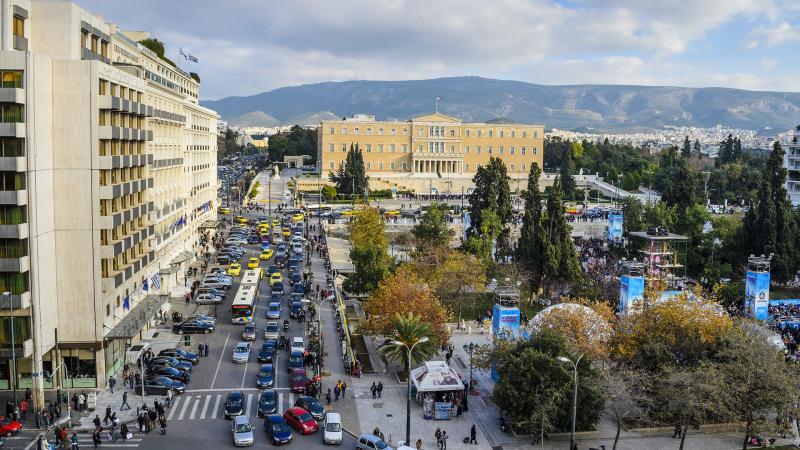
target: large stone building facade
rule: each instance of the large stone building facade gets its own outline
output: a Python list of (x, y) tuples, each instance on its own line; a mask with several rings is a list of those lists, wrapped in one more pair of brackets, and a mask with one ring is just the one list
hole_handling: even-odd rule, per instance
[(475, 173), (478, 167), (487, 163), (490, 157), (500, 157), (505, 163), (511, 177), (518, 177), (526, 175), (532, 163), (537, 163), (542, 167), (544, 130), (543, 125), (496, 123), (467, 123), (439, 113), (416, 117), (406, 122), (392, 121), (376, 121), (373, 116), (359, 115), (339, 121), (323, 121), (318, 128), (318, 166), (322, 173), (336, 170), (345, 159), (351, 144), (358, 144), (364, 155), (364, 160), (368, 173), (389, 175), (416, 174), (433, 177), (470, 175)]
[[(0, 0), (0, 255), (0, 295), (0, 325), (0, 390), (32, 387), (37, 405), (41, 405), (45, 388), (87, 389), (104, 386), (104, 379), (122, 368), (126, 348), (143, 335), (169, 288), (194, 249), (201, 227), (215, 218), (216, 174), (216, 113), (198, 105), (199, 83), (186, 73), (164, 61), (113, 25), (67, 1)], [(10, 357), (11, 332), (5, 319), (13, 306), (16, 370)]]

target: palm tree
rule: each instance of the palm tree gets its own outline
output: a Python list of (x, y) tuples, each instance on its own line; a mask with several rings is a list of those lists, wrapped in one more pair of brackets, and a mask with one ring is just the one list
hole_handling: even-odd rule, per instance
[[(396, 318), (397, 322), (393, 333), (391, 337), (378, 347), (379, 354), (389, 361), (401, 362), (408, 370), (408, 349), (404, 346), (395, 344), (394, 341), (398, 341), (413, 349), (411, 356), (411, 363), (414, 364), (420, 363), (428, 359), (436, 353), (437, 337), (433, 329), (429, 323), (422, 322), (420, 315), (415, 315), (410, 311), (407, 316), (396, 314)], [(429, 339), (425, 342), (418, 342), (425, 337)]]

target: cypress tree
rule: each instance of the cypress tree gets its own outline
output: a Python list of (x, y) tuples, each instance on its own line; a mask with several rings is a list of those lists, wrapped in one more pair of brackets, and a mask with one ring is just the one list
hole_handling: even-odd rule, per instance
[(685, 138), (681, 151), (682, 157), (686, 158), (690, 157), (692, 149), (691, 150), (691, 145), (688, 134)]
[(527, 270), (530, 291), (532, 295), (538, 291), (543, 277), (543, 267), (545, 248), (549, 243), (547, 239), (543, 224), (542, 198), (539, 188), (539, 180), (541, 171), (537, 163), (533, 163), (529, 172), (527, 190), (524, 195), (525, 199), (525, 207), (522, 225), (516, 251), (516, 260)]

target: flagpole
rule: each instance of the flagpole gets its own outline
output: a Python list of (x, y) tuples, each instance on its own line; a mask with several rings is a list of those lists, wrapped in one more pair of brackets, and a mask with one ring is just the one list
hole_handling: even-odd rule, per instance
[(435, 99), (435, 113), (438, 114), (438, 105), (439, 99), (438, 95)]

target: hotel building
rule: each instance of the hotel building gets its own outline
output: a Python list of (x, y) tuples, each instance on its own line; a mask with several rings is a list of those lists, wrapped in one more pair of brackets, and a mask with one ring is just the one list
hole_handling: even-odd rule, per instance
[[(146, 35), (126, 32), (68, 1), (0, 0), (0, 251), (0, 294), (0, 324), (0, 390), (33, 388), (35, 405), (42, 408), (44, 389), (56, 388), (79, 389), (103, 388), (106, 378), (122, 368), (126, 347), (143, 336), (173, 284), (183, 286), (182, 270), (193, 255), (200, 230), (215, 218), (216, 172), (216, 113), (198, 105), (199, 82), (136, 42)], [(11, 335), (8, 317), (13, 307), (16, 372), (11, 357)]]
[(787, 175), (786, 188), (791, 202), (794, 207), (800, 205), (800, 130), (796, 130), (792, 135), (787, 136), (782, 145), (785, 152), (784, 161), (784, 166), (787, 170)]
[(339, 121), (323, 121), (318, 130), (318, 164), (323, 174), (336, 170), (345, 159), (351, 144), (358, 144), (363, 154), (367, 172), (372, 176), (393, 178), (413, 176), (419, 178), (431, 177), (440, 178), (444, 177), (471, 178), (480, 165), (487, 163), (490, 157), (499, 157), (505, 162), (510, 178), (526, 177), (532, 163), (537, 163), (542, 167), (544, 130), (542, 125), (495, 123), (466, 123), (452, 117), (436, 113), (413, 118), (405, 122), (393, 121), (376, 121), (373, 116), (359, 115)]

